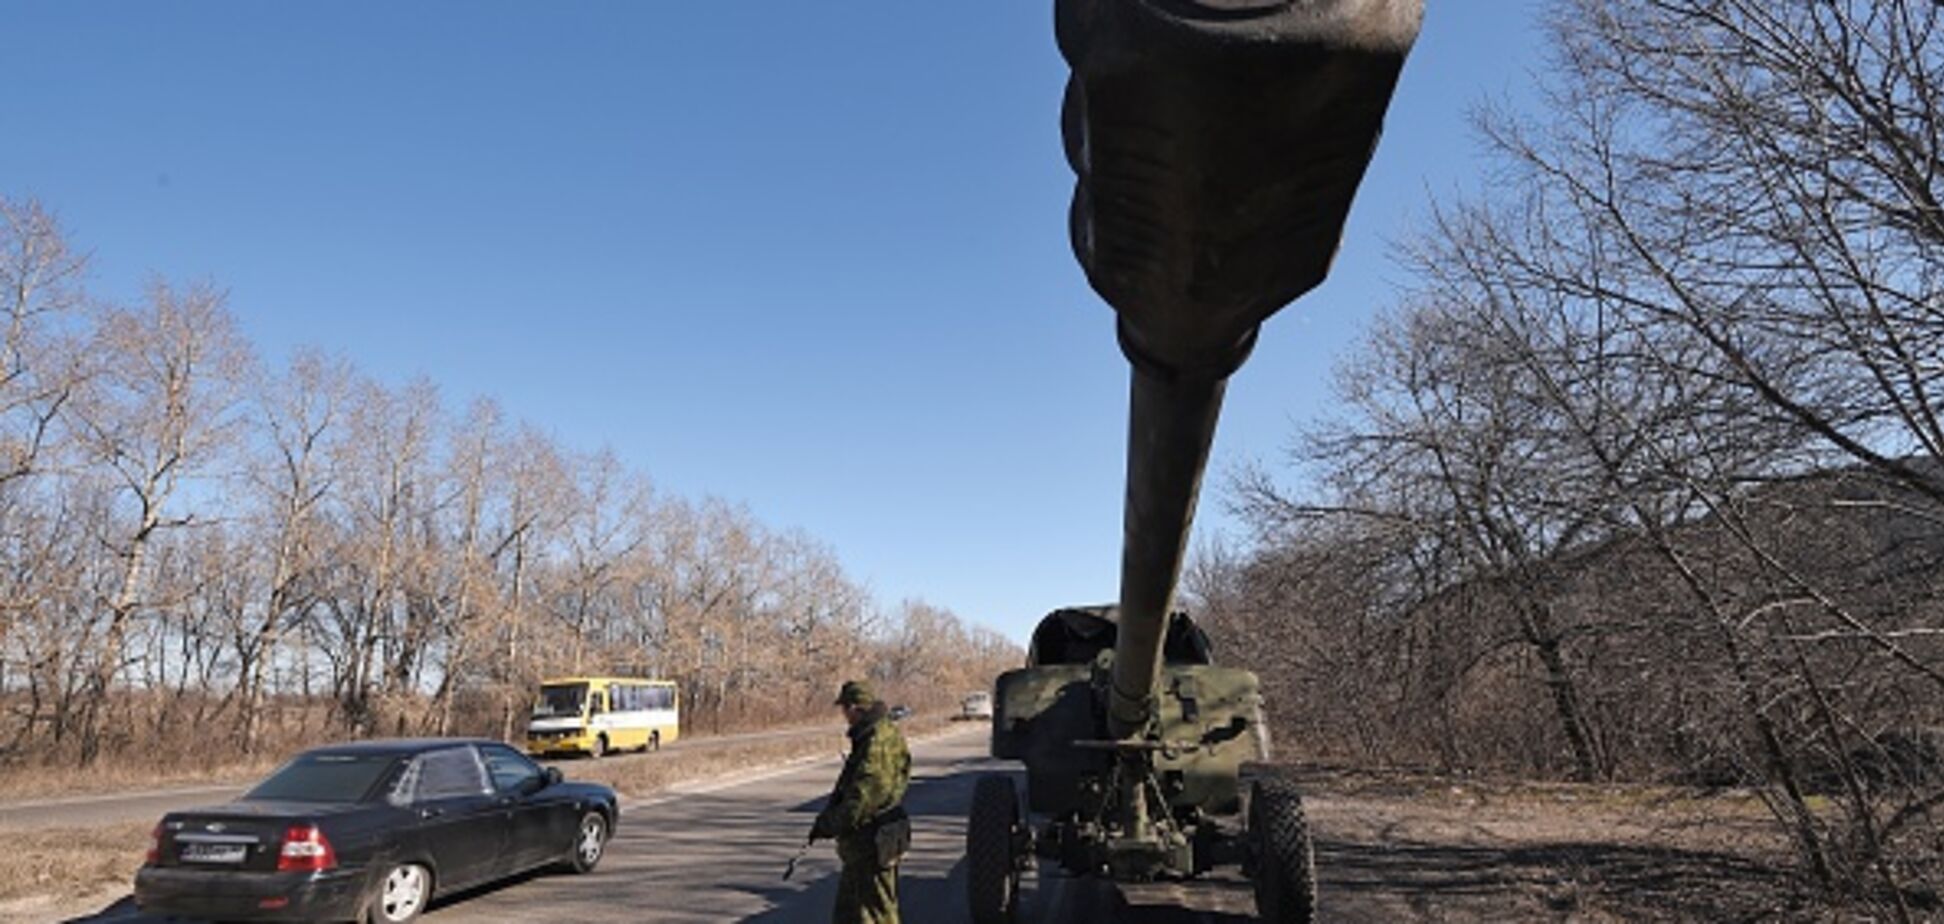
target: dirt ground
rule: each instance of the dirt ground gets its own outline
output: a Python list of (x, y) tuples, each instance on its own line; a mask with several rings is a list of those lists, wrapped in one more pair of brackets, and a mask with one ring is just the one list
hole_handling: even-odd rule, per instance
[(1789, 873), (1787, 848), (1758, 798), (1744, 791), (1705, 792), (1667, 787), (1452, 780), (1415, 775), (1294, 769), (1287, 771), (1301, 781), (1315, 837), (1324, 920), (1459, 922), (1789, 922), (1872, 921), (1880, 918), (1819, 904)]

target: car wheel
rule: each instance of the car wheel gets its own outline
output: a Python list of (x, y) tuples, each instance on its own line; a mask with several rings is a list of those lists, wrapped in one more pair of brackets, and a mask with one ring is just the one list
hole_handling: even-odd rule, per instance
[(607, 755), (609, 747), (607, 735), (601, 734), (595, 740), (590, 751), (590, 756), (595, 759), (599, 759)]
[(400, 863), (387, 867), (367, 903), (362, 920), (368, 924), (401, 924), (417, 919), (431, 898), (432, 882), (429, 870), (424, 866), (412, 863)]
[(594, 869), (605, 854), (609, 833), (609, 826), (606, 818), (600, 811), (588, 811), (581, 819), (570, 851), (569, 866), (574, 873), (588, 873)]

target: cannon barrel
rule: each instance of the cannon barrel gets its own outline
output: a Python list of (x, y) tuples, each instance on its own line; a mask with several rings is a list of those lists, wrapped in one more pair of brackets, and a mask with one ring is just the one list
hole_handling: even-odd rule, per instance
[(1092, 286), (1117, 311), (1119, 339), (1132, 371), (1119, 624), (1107, 714), (1108, 732), (1117, 739), (1137, 736), (1152, 722), (1162, 642), (1227, 379), (1246, 359), (1263, 321), (1325, 278), (1357, 186), (1370, 160), (1399, 71), (1422, 21), (1422, 0), (1056, 0), (1056, 35), (1072, 70), (1062, 112), (1063, 141), (1077, 178), (1070, 217), (1073, 248)]

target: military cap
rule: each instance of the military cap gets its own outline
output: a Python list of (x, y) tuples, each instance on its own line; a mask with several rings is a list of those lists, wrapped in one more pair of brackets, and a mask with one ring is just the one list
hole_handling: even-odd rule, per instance
[(875, 693), (866, 681), (858, 680), (847, 680), (842, 686), (835, 703), (836, 705), (857, 706), (869, 705), (877, 701)]

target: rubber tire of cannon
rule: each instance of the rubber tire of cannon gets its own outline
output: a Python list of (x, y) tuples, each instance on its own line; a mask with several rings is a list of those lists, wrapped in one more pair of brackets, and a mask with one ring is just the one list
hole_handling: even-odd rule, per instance
[(976, 924), (1009, 924), (1015, 919), (1018, 897), (1019, 873), (1013, 854), (1013, 833), (1018, 823), (1018, 804), (1013, 780), (1005, 775), (987, 774), (976, 779), (967, 825), (968, 898), (972, 921)]
[(1316, 919), (1317, 889), (1313, 843), (1298, 790), (1289, 781), (1269, 778), (1257, 780), (1250, 798), (1248, 832), (1256, 851), (1254, 882), (1258, 919), (1269, 924), (1310, 924)]

